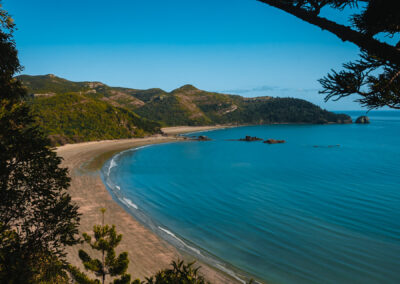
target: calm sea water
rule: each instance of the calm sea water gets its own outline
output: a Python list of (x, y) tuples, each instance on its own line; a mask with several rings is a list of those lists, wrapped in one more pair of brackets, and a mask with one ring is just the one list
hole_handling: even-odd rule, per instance
[[(184, 142), (151, 146), (134, 151), (128, 151), (115, 157), (103, 167), (103, 177), (117, 199), (141, 221), (147, 224), (150, 228), (182, 249), (212, 261), (221, 269), (236, 271), (239, 276), (245, 271), (259, 280), (274, 283), (400, 283), (400, 112), (371, 112), (371, 125), (278, 125), (243, 127), (203, 133), (214, 140), (209, 142)], [(246, 135), (287, 140), (286, 144), (269, 145), (258, 142), (226, 141), (240, 138)], [(361, 113), (347, 112), (355, 117)]]

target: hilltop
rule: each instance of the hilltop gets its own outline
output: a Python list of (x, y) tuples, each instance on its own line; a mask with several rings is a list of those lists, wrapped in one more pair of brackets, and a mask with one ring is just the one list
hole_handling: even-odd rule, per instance
[(311, 103), (301, 99), (264, 97), (249, 98), (233, 95), (203, 91), (191, 85), (185, 85), (170, 92), (155, 88), (143, 90), (119, 87), (111, 87), (99, 82), (73, 82), (51, 74), (39, 76), (22, 75), (17, 77), (26, 87), (32, 99), (32, 103), (42, 125), (49, 135), (66, 137), (68, 142), (75, 141), (111, 138), (124, 138), (158, 132), (160, 126), (232, 124), (303, 123), (347, 123), (352, 121), (349, 116), (326, 111)]

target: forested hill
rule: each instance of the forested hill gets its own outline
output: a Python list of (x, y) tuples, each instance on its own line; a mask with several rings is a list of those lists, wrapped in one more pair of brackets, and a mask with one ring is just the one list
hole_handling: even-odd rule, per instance
[(106, 102), (88, 97), (77, 93), (64, 93), (66, 94), (48, 95), (39, 96), (29, 101), (32, 105), (32, 109), (37, 116), (40, 125), (51, 140), (53, 145), (62, 145), (68, 143), (73, 143), (87, 141), (141, 137), (157, 133), (161, 133), (161, 125), (156, 122), (141, 118), (136, 114), (126, 109), (113, 106)]
[[(186, 85), (169, 92), (158, 89), (141, 90), (117, 87), (111, 87), (99, 82), (74, 82), (51, 75), (36, 76), (22, 75), (18, 77), (27, 88), (33, 98), (33, 105), (39, 116), (44, 127), (51, 135), (63, 134), (68, 137), (76, 135), (86, 140), (90, 137), (102, 138), (99, 131), (94, 125), (102, 125), (113, 128), (118, 128), (117, 124), (124, 127), (128, 132), (120, 130), (116, 131), (109, 131), (110, 138), (119, 138), (127, 136), (130, 128), (137, 126), (145, 132), (149, 133), (157, 131), (157, 125), (150, 121), (155, 121), (163, 126), (191, 125), (234, 124), (300, 123), (347, 123), (351, 121), (350, 117), (346, 115), (338, 115), (327, 111), (307, 101), (293, 98), (280, 98), (266, 97), (246, 98), (236, 95), (229, 95), (199, 90), (191, 85)], [(77, 126), (80, 130), (75, 134)], [(85, 108), (77, 107), (84, 104)]]

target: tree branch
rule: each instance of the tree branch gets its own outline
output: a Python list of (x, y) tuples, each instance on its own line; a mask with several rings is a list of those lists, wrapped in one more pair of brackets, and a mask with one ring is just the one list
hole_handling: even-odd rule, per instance
[(278, 0), (256, 0), (282, 10), (303, 20), (309, 23), (317, 26), (334, 34), (343, 41), (348, 41), (353, 43), (360, 47), (361, 49), (366, 51), (370, 54), (384, 60), (400, 66), (400, 51), (395, 47), (377, 40), (360, 32), (354, 30), (347, 26), (341, 25), (298, 7), (284, 3)]
[(388, 107), (393, 109), (400, 110), (400, 107), (394, 105), (388, 104), (387, 105)]
[(399, 72), (398, 70), (390, 80), (387, 85), (386, 88), (391, 85), (394, 81), (400, 74), (400, 69)]

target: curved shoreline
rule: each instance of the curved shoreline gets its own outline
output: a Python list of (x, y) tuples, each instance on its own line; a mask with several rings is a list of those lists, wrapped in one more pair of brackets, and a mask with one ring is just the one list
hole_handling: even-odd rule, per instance
[[(138, 278), (143, 279), (169, 266), (170, 262), (179, 258), (191, 261), (195, 259), (181, 252), (144, 226), (125, 210), (114, 200), (101, 179), (98, 169), (110, 158), (119, 152), (141, 146), (182, 140), (176, 137), (153, 136), (155, 137), (99, 141), (65, 145), (57, 148), (57, 152), (64, 160), (62, 166), (69, 168), (71, 179), (71, 185), (68, 191), (74, 201), (78, 204), (81, 215), (80, 233), (91, 232), (93, 225), (101, 223), (101, 216), (99, 209), (103, 207), (107, 209), (105, 216), (105, 222), (109, 224), (115, 224), (119, 233), (123, 234), (123, 238), (117, 252), (128, 251), (130, 262), (128, 271), (134, 279)], [(224, 272), (211, 267), (205, 263), (199, 262), (202, 267), (201, 272), (211, 283), (241, 283)], [(67, 258), (70, 263), (84, 269), (77, 254), (82, 245), (67, 248)], [(189, 130), (186, 126), (184, 132), (191, 132), (222, 128), (227, 126), (219, 127), (194, 127)]]
[[(140, 204), (136, 203), (136, 200), (129, 199), (119, 185), (112, 180), (113, 169), (118, 167), (121, 158), (122, 160), (125, 154), (133, 153), (144, 148), (155, 145), (147, 145), (145, 146), (135, 147), (121, 152), (115, 155), (105, 163), (100, 171), (103, 182), (110, 193), (117, 202), (137, 220), (156, 235), (175, 247), (182, 253), (187, 254), (193, 257), (198, 261), (209, 265), (213, 268), (221, 271), (236, 279), (240, 283), (246, 284), (246, 280), (252, 279), (251, 278), (248, 273), (244, 272), (200, 247), (190, 241), (178, 235), (170, 228), (169, 228), (155, 219), (146, 212), (142, 210)], [(210, 132), (214, 130), (206, 130)], [(168, 144), (168, 142), (162, 144)]]

